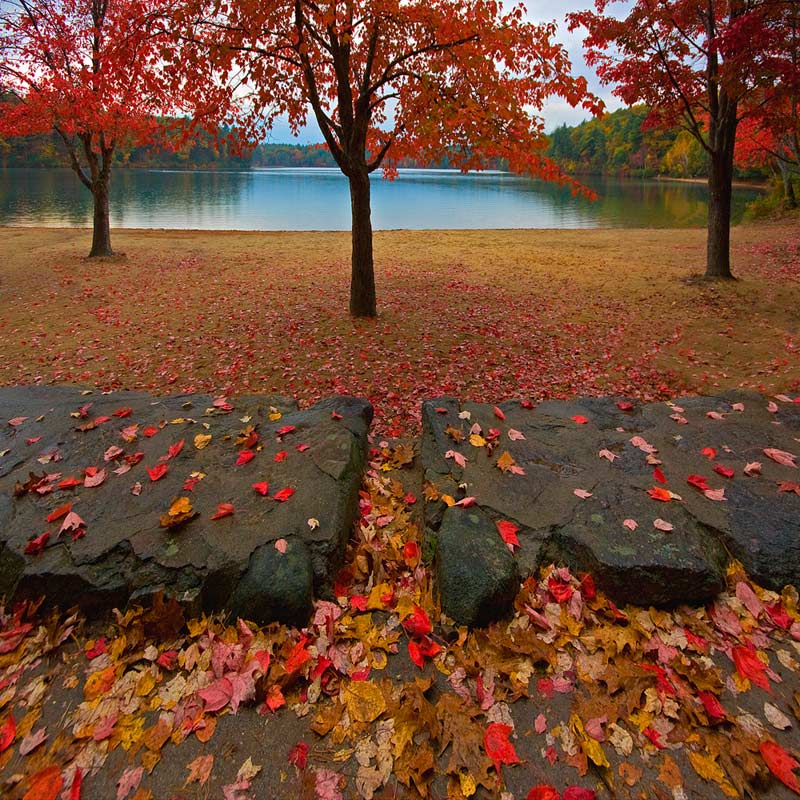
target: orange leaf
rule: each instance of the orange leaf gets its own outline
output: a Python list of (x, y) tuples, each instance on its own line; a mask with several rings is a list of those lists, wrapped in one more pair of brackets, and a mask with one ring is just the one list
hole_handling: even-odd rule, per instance
[(61, 773), (61, 769), (57, 766), (53, 765), (46, 768), (35, 774), (30, 780), (30, 787), (22, 800), (56, 800), (63, 786), (63, 778)]

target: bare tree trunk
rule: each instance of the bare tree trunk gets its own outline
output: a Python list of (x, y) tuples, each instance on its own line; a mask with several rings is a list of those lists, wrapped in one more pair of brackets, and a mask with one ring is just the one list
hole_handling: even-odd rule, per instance
[(784, 195), (783, 199), (786, 207), (792, 209), (797, 208), (797, 200), (795, 195), (792, 177), (792, 172), (788, 164), (779, 159), (778, 164), (783, 186)]
[(94, 205), (92, 247), (88, 257), (102, 257), (114, 255), (111, 247), (109, 206), (109, 176), (107, 172), (103, 171), (91, 187)]
[(352, 246), (351, 267), (350, 312), (353, 317), (373, 317), (377, 316), (374, 272), (369, 175), (365, 169), (351, 173), (349, 177), (352, 217)]
[(715, 145), (709, 155), (709, 166), (708, 187), (709, 191), (706, 278), (720, 280), (733, 279), (730, 263), (730, 236), (734, 148), (737, 123), (735, 105), (730, 113), (722, 118), (711, 139)]

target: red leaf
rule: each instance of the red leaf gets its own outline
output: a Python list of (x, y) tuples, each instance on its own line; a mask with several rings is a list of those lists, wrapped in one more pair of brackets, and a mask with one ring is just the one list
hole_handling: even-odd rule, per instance
[(426, 636), (418, 640), (415, 639), (408, 642), (408, 649), (409, 655), (414, 664), (422, 670), (426, 658), (433, 658), (441, 652), (442, 647)]
[(572, 421), (573, 421), (577, 424), (581, 425), (586, 424), (590, 421), (588, 418), (582, 415), (576, 415), (571, 417)]
[(46, 531), (37, 537), (33, 538), (29, 541), (24, 549), (24, 554), (35, 555), (40, 555), (50, 537), (50, 531)]
[(650, 496), (650, 497), (661, 502), (669, 502), (671, 499), (671, 495), (669, 491), (665, 489), (658, 487), (654, 487), (646, 491)]
[(56, 800), (57, 797), (63, 786), (63, 779), (60, 767), (52, 765), (36, 773), (29, 781), (29, 788), (22, 800)]
[(283, 436), (287, 434), (291, 433), (296, 430), (296, 426), (292, 425), (286, 425), (277, 430), (277, 436)]
[(9, 714), (4, 723), (0, 728), (0, 753), (4, 752), (14, 741), (16, 734), (16, 725), (13, 715)]
[(284, 502), (290, 498), (294, 494), (295, 490), (289, 487), (286, 487), (275, 494), (274, 497), (275, 501)]
[(334, 410), (331, 414), (331, 419), (336, 420), (340, 420), (343, 418), (341, 414)]
[(263, 496), (265, 496), (268, 494), (269, 486), (268, 482), (263, 481), (256, 483), (252, 484), (252, 488), (257, 492)]
[(152, 482), (157, 481), (166, 475), (168, 471), (168, 467), (166, 463), (162, 463), (152, 468), (146, 466), (146, 469)]
[(616, 404), (619, 409), (623, 411), (631, 411), (634, 407), (633, 403), (626, 401), (618, 401)]
[(494, 722), (488, 725), (484, 737), (483, 744), (487, 754), (494, 764), (495, 769), (499, 776), (501, 764), (511, 765), (521, 763), (512, 744), (508, 739), (513, 730), (510, 725)]
[(528, 793), (525, 800), (560, 800), (560, 794), (553, 786), (545, 785), (539, 785), (532, 788)]
[(718, 464), (714, 466), (714, 471), (718, 474), (726, 478), (733, 478), (735, 473), (733, 469), (728, 468)]
[(107, 474), (105, 469), (98, 469), (94, 467), (91, 467), (86, 469), (86, 476), (84, 480), (84, 486), (88, 488), (94, 488), (100, 485), (105, 481)]
[(279, 451), (274, 457), (274, 462), (279, 463), (283, 462), (288, 456), (288, 451)]
[(716, 695), (708, 691), (702, 691), (698, 693), (698, 697), (701, 701), (709, 717), (714, 721), (722, 720), (727, 718), (727, 714)]
[(577, 786), (570, 786), (564, 791), (563, 800), (596, 800), (596, 791)]
[(502, 421), (506, 420), (506, 416), (504, 413), (499, 407), (495, 406), (493, 410), (495, 417)]
[(48, 515), (46, 519), (47, 523), (51, 523), (59, 519), (64, 516), (70, 512), (73, 504), (69, 502), (57, 508)]
[(144, 428), (142, 432), (145, 437), (149, 438), (155, 436), (159, 432), (159, 428), (154, 426), (149, 426)]
[(667, 481), (665, 475), (659, 467), (655, 467), (653, 473), (653, 477), (656, 482), (666, 485)]
[(68, 798), (68, 800), (80, 800), (83, 777), (82, 771), (80, 767), (76, 767), (73, 778), (73, 780)]
[(405, 619), (402, 624), (406, 631), (413, 637), (417, 638), (425, 636), (432, 632), (432, 625), (428, 614), (418, 605), (414, 603), (412, 614)]
[(308, 750), (308, 746), (305, 742), (300, 741), (291, 748), (288, 758), (290, 764), (295, 766), (300, 770), (306, 769)]
[(710, 460), (714, 460), (716, 458), (717, 452), (713, 447), (706, 447), (701, 450), (702, 455)]
[(310, 448), (310, 445), (306, 444), (301, 444), (296, 446), (296, 450), (301, 453), (304, 452)]
[(687, 482), (694, 487), (703, 492), (709, 489), (707, 483), (707, 479), (703, 476), (695, 474), (687, 476)]
[(769, 681), (765, 674), (767, 667), (759, 658), (755, 649), (751, 646), (738, 646), (733, 648), (732, 657), (738, 673), (743, 677), (748, 679), (758, 686), (769, 692), (771, 691)]
[(255, 452), (248, 450), (242, 450), (239, 454), (235, 463), (237, 466), (246, 464), (250, 462), (255, 456)]
[(212, 520), (216, 520), (232, 515), (234, 512), (234, 506), (229, 503), (219, 503), (216, 511), (211, 517)]
[(177, 456), (183, 449), (185, 441), (182, 439), (176, 443), (170, 446), (169, 445), (167, 459), (171, 459)]
[(284, 665), (287, 674), (291, 674), (297, 671), (306, 663), (311, 660), (312, 657), (306, 646), (308, 641), (303, 637), (294, 646)]
[(559, 603), (567, 602), (572, 597), (573, 591), (572, 587), (567, 583), (551, 575), (548, 581), (548, 589), (555, 600)]
[(82, 484), (83, 482), (72, 476), (63, 480), (58, 483), (58, 489), (63, 490), (73, 489)]
[(132, 413), (132, 408), (127, 407), (121, 408), (116, 410), (112, 412), (112, 416), (119, 418), (124, 418), (130, 416)]
[(783, 783), (796, 794), (800, 794), (800, 783), (794, 771), (799, 768), (800, 764), (779, 745), (770, 741), (765, 741), (760, 746), (760, 753), (772, 773)]
[(502, 520), (496, 523), (496, 524), (503, 541), (512, 548), (521, 546), (520, 545), (517, 535), (519, 530), (518, 526), (511, 522), (506, 520)]

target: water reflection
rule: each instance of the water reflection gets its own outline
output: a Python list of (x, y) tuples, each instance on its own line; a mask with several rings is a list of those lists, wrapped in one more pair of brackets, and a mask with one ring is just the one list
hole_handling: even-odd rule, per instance
[[(536, 228), (655, 227), (703, 225), (707, 213), (705, 185), (647, 180), (586, 179), (587, 184), (599, 194), (596, 202), (573, 196), (570, 189), (502, 173), (462, 174), (446, 171), (404, 170), (395, 182), (373, 179), (373, 224), (376, 229), (409, 228)], [(349, 194), (346, 180), (336, 169), (280, 169), (200, 172), (117, 170), (112, 179), (112, 223), (113, 227), (264, 230), (343, 230), (349, 227)], [(70, 170), (0, 170), (0, 225), (85, 226), (91, 224), (91, 196)], [(745, 205), (759, 193), (751, 189), (737, 189), (734, 194), (734, 219), (739, 220)]]

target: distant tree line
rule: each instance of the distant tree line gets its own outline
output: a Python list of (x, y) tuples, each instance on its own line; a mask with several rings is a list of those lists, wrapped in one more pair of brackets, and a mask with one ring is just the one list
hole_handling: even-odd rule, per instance
[[(706, 178), (708, 173), (708, 163), (705, 151), (689, 132), (681, 128), (648, 127), (644, 125), (649, 110), (643, 104), (615, 111), (600, 118), (595, 118), (572, 127), (564, 125), (554, 130), (550, 136), (548, 155), (567, 171), (573, 174), (592, 174), (639, 177), (658, 176), (681, 178)], [(770, 167), (765, 164), (756, 165), (750, 163), (737, 165), (737, 178), (742, 179), (757, 180), (771, 177)]]

